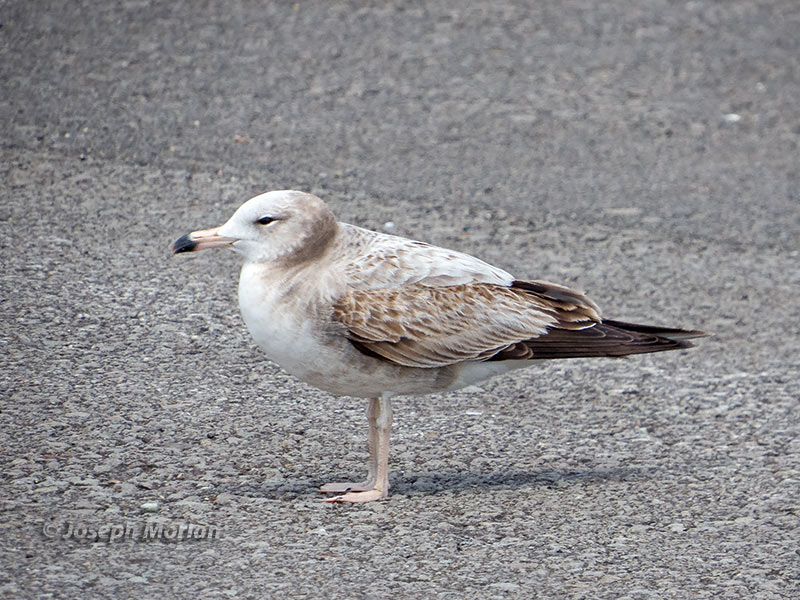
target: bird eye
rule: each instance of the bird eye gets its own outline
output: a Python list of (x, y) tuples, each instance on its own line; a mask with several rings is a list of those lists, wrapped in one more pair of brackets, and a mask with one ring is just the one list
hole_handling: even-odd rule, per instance
[(263, 225), (267, 225), (274, 221), (275, 219), (271, 217), (267, 216), (266, 216), (259, 218), (256, 222), (259, 224)]

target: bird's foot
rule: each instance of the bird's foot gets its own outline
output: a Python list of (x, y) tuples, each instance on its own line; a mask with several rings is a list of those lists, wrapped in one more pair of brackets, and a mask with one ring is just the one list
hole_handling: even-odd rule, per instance
[(342, 482), (327, 483), (320, 487), (319, 491), (322, 493), (344, 493), (352, 491), (357, 492), (361, 492), (371, 490), (375, 487), (375, 481), (365, 481), (360, 483)]
[(382, 499), (388, 497), (388, 490), (383, 490), (375, 488), (365, 491), (353, 491), (324, 500), (330, 503), (364, 503)]

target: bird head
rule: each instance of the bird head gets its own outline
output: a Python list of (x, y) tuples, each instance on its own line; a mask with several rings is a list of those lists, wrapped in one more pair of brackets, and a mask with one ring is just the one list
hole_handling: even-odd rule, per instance
[(172, 246), (173, 254), (197, 251), (210, 248), (229, 247), (243, 256), (247, 262), (300, 262), (313, 258), (321, 252), (335, 235), (337, 226), (335, 217), (324, 202), (312, 194), (289, 190), (268, 192), (254, 197), (243, 204), (226, 223), (217, 228), (194, 231), (179, 238)]

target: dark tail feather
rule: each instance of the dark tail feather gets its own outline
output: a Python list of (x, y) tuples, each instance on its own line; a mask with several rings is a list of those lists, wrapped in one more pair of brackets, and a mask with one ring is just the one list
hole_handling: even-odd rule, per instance
[(488, 360), (513, 360), (552, 359), (586, 357), (621, 357), (629, 355), (674, 350), (693, 347), (692, 343), (685, 340), (707, 335), (700, 331), (633, 324), (620, 321), (606, 320), (586, 329), (572, 330), (553, 328), (545, 335), (511, 345), (493, 356)]

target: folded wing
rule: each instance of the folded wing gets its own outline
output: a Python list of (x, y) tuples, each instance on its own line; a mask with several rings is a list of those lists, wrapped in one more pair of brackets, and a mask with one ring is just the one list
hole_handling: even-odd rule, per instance
[(472, 283), (434, 287), (420, 283), (399, 287), (350, 291), (335, 304), (334, 318), (346, 328), (349, 339), (360, 351), (403, 366), (429, 368), (446, 366), (463, 361), (525, 359), (536, 358), (525, 344), (545, 339), (553, 332), (577, 333), (593, 328), (601, 322), (597, 306), (579, 292), (544, 282), (515, 282), (511, 285)]

